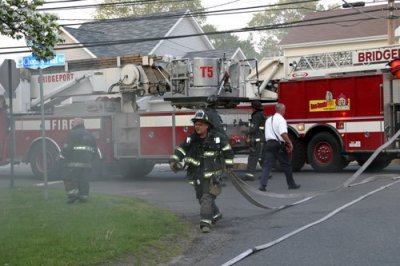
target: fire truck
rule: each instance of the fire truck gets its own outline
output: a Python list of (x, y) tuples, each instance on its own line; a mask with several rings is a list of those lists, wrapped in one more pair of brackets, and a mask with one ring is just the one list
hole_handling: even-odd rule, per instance
[[(196, 109), (204, 107), (209, 96), (218, 95), (216, 104), (218, 108), (232, 108), (247, 100), (245, 79), (249, 72), (249, 63), (245, 62), (215, 58), (173, 58), (154, 56), (131, 55), (122, 57), (79, 60), (66, 62), (65, 66), (48, 67), (41, 71), (24, 69), (20, 70), (20, 82), (12, 97), (13, 115), (9, 116), (10, 99), (0, 94), (0, 165), (9, 164), (12, 144), (11, 123), (15, 129), (15, 145), (13, 162), (18, 163), (29, 163), (35, 176), (43, 178), (45, 167), (41, 142), (46, 141), (46, 151), (47, 171), (49, 178), (59, 178), (57, 167), (57, 159), (74, 117), (84, 117), (85, 126), (97, 139), (100, 160), (96, 163), (97, 174), (103, 173), (103, 166), (128, 176), (144, 176), (150, 173), (156, 163), (167, 162), (176, 145), (182, 142), (193, 129), (191, 119)], [(231, 144), (239, 150), (242, 145), (241, 129), (251, 113), (245, 108), (239, 108), (237, 112), (227, 111), (221, 114), (230, 137)], [(42, 137), (41, 112), (42, 103), (44, 108), (44, 124), (45, 138)]]
[[(21, 70), (21, 79), (13, 99), (13, 120), (8, 115), (8, 98), (0, 95), (0, 166), (10, 162), (10, 123), (15, 124), (15, 163), (29, 163), (34, 174), (40, 178), (44, 171), (43, 164), (40, 108), (43, 101), (45, 110), (45, 132), (47, 168), (50, 177), (57, 177), (56, 160), (74, 117), (79, 116), (85, 118), (85, 125), (96, 137), (101, 158), (96, 168), (101, 173), (105, 167), (129, 176), (144, 176), (150, 173), (156, 163), (167, 162), (175, 146), (186, 138), (192, 129), (191, 119), (196, 109), (204, 107), (209, 95), (218, 95), (217, 106), (224, 122), (232, 146), (236, 152), (246, 151), (244, 131), (251, 113), (249, 99), (259, 99), (263, 102), (265, 115), (274, 114), (273, 105), (279, 101), (287, 106), (285, 117), (288, 122), (288, 131), (294, 145), (292, 164), (294, 170), (300, 171), (307, 162), (316, 171), (340, 171), (352, 161), (363, 164), (375, 150), (390, 139), (400, 128), (400, 83), (398, 78), (400, 46), (389, 46), (375, 49), (347, 51), (284, 58), (271, 61), (272, 71), (262, 82), (248, 79), (249, 68), (247, 62), (228, 60), (221, 58), (172, 58), (134, 55), (121, 57), (70, 61), (63, 67), (44, 68), (42, 76), (37, 70)], [(379, 154), (369, 167), (372, 171), (382, 169), (400, 155), (398, 139)], [(40, 87), (42, 87), (44, 98), (40, 99)], [(276, 79), (276, 73), (283, 73)]]
[[(390, 46), (373, 49), (359, 50), (325, 53), (294, 57), (287, 57), (275, 60), (271, 60), (270, 65), (275, 72), (271, 74), (264, 81), (259, 89), (263, 90), (268, 87), (276, 91), (278, 100), (287, 106), (285, 117), (288, 123), (290, 137), (294, 144), (292, 163), (294, 170), (300, 170), (305, 163), (309, 163), (315, 171), (340, 171), (352, 161), (356, 161), (361, 166), (376, 149), (388, 141), (400, 128), (400, 91), (399, 68), (400, 46)], [(392, 160), (400, 155), (399, 140), (395, 140), (392, 144), (382, 151), (369, 166), (369, 170), (380, 170), (390, 164)], [(283, 74), (278, 78), (272, 78), (277, 71), (283, 65)], [(266, 113), (273, 113), (271, 109)]]

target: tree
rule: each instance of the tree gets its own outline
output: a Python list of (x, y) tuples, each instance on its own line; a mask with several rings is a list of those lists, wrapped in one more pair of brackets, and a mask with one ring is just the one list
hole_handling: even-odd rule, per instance
[[(256, 52), (252, 43), (252, 36), (251, 34), (247, 40), (240, 40), (238, 36), (233, 34), (229, 34), (225, 33), (227, 34), (214, 34), (208, 35), (208, 37), (213, 44), (216, 49), (218, 49), (235, 48), (240, 47), (242, 51), (243, 51), (247, 58), (256, 58), (258, 57), (258, 53)], [(217, 30), (215, 26), (210, 24), (207, 24), (202, 27), (204, 32), (217, 32)]]
[[(315, 10), (322, 10), (323, 6), (315, 2), (296, 4), (291, 0), (279, 0), (275, 5), (270, 7), (259, 13), (255, 14), (248, 24), (249, 27), (268, 26), (279, 25), (279, 24), (297, 21), (301, 21), (306, 13)], [(279, 43), (288, 32), (288, 29), (282, 29), (278, 28), (263, 32), (259, 32), (260, 36), (260, 40), (257, 45), (260, 51), (260, 55), (263, 57), (280, 55)]]
[(183, 1), (159, 1), (149, 0), (143, 5), (144, 1), (137, 3), (131, 2), (131, 4), (121, 4), (127, 1), (125, 0), (104, 0), (103, 4), (97, 7), (96, 10), (95, 17), (99, 19), (118, 18), (130, 16), (139, 16), (163, 12), (182, 11), (190, 10), (197, 11), (204, 10), (201, 4), (201, 0)]
[(1, 20), (0, 31), (1, 34), (16, 39), (26, 38), (27, 43), (31, 44), (32, 53), (40, 59), (45, 59), (53, 57), (55, 55), (54, 48), (56, 44), (63, 41), (59, 35), (59, 26), (56, 22), (57, 16), (49, 14), (42, 14), (37, 12), (35, 9), (43, 4), (43, 0), (34, 0), (30, 1), (26, 0), (13, 1), (9, 0), (0, 0), (0, 22)]

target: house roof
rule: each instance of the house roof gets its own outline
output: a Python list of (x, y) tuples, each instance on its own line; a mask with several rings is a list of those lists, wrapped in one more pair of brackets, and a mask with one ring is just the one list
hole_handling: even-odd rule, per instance
[[(387, 5), (377, 5), (358, 8), (341, 9), (326, 11), (311, 12), (305, 15), (300, 27), (292, 28), (286, 36), (282, 40), (280, 44), (282, 46), (318, 42), (338, 41), (347, 39), (364, 38), (369, 38), (375, 36), (387, 36), (387, 20), (388, 12)], [(393, 12), (395, 17), (400, 15), (399, 7), (400, 9), (400, 4), (396, 4), (396, 8)], [(396, 20), (396, 27), (400, 23)]]
[(195, 51), (186, 53), (185, 58), (193, 58), (197, 57), (210, 58), (223, 58), (225, 55), (225, 58), (230, 59), (234, 57), (238, 52), (238, 50), (241, 48), (227, 48), (225, 49), (217, 49), (211, 50)]
[[(124, 40), (137, 40), (149, 38), (159, 38), (168, 35), (170, 31), (178, 22), (178, 20), (185, 16), (185, 12), (178, 12), (165, 15), (156, 14), (138, 17), (137, 16), (107, 20), (103, 22), (90, 22), (82, 24), (79, 28), (63, 27), (68, 32), (80, 43), (104, 42)], [(142, 42), (130, 42), (125, 44), (93, 46), (88, 49), (98, 57), (113, 56), (117, 56), (127, 54), (149, 54), (152, 50), (161, 40), (154, 40)], [(189, 15), (188, 18), (193, 19)]]

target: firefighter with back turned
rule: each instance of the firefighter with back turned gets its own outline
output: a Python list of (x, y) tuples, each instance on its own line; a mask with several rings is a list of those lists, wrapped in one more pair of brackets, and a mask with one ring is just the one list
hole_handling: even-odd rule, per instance
[(97, 155), (97, 148), (96, 141), (93, 135), (85, 129), (83, 118), (78, 117), (73, 119), (71, 126), (73, 126), (67, 137), (62, 150), (61, 155), (63, 159), (64, 171), (63, 176), (65, 189), (67, 194), (67, 203), (72, 203), (76, 201), (85, 202), (88, 200), (89, 192), (89, 180), (92, 170), (92, 164)]
[(247, 166), (247, 170), (243, 180), (250, 181), (255, 181), (255, 174), (257, 163), (261, 165), (262, 153), (262, 148), (264, 141), (264, 131), (265, 117), (263, 113), (263, 107), (260, 101), (256, 100), (251, 101), (251, 105), (254, 110), (251, 115), (251, 118), (249, 122), (249, 128), (247, 134), (247, 141), (249, 145), (249, 153)]

